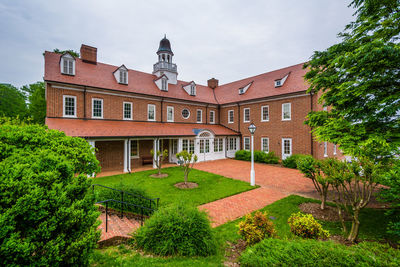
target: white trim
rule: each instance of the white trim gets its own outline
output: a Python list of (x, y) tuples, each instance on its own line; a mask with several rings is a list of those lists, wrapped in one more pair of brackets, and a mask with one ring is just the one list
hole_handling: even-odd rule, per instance
[[(270, 115), (269, 109), (269, 105), (263, 105), (265, 106), (261, 106), (261, 122), (268, 122), (269, 120), (269, 113)], [(266, 108), (268, 109), (268, 117), (265, 121), (263, 118), (263, 109)]]
[[(250, 142), (250, 137), (249, 136), (245, 136), (244, 138), (243, 136), (243, 150), (245, 150), (250, 151), (251, 141)], [(249, 149), (246, 149), (246, 141), (244, 140), (248, 139)]]
[[(128, 102), (124, 101), (123, 104), (123, 120), (133, 120), (133, 106), (132, 102)], [(125, 118), (125, 104), (129, 104), (130, 106), (130, 118)]]
[[(147, 121), (156, 121), (156, 108), (155, 104), (148, 104), (147, 107)], [(151, 105), (153, 108), (154, 106), (154, 119), (150, 119), (149, 117), (149, 113)]]
[(254, 104), (258, 103), (275, 101), (280, 100), (295, 98), (300, 97), (310, 96), (310, 94), (300, 94), (302, 95), (298, 95), (283, 97), (271, 98), (260, 100), (249, 101), (247, 102), (243, 101), (242, 103), (236, 103), (225, 104), (221, 104), (221, 108), (234, 107), (235, 107), (239, 104), (239, 106)]
[[(140, 144), (139, 139), (130, 139), (130, 154), (129, 154), (132, 159), (135, 159), (140, 158), (140, 153), (139, 146)], [(137, 154), (136, 156), (132, 156), (132, 151), (131, 147), (132, 145), (132, 141), (136, 141), (137, 143), (137, 147), (136, 152), (137, 150)]]
[[(196, 112), (196, 123), (202, 123), (202, 110), (201, 109), (197, 109)], [(200, 110), (200, 122), (198, 119), (198, 114)]]
[[(243, 122), (246, 123), (250, 122), (250, 115), (251, 116), (250, 112), (250, 108), (244, 108), (243, 111)], [(246, 113), (247, 109), (249, 113), (249, 118), (247, 121), (246, 118)]]
[[(292, 138), (282, 138), (282, 146), (281, 144), (282, 148), (281, 146), (282, 152), (282, 160), (283, 160), (292, 155)], [(286, 140), (289, 140), (290, 142), (290, 152), (289, 154), (285, 154), (284, 151), (284, 144)]]
[(337, 155), (337, 146), (338, 145), (334, 144), (333, 151), (333, 155)]
[[(285, 103), (282, 103), (282, 114), (281, 118), (282, 116), (282, 121), (290, 121), (292, 116), (290, 115), (292, 115), (291, 108), (291, 103), (289, 102)], [(284, 118), (284, 106), (288, 104), (289, 106), (289, 112), (290, 118)]]
[[(167, 106), (167, 122), (174, 122), (174, 107), (172, 106)], [(172, 109), (172, 119), (168, 119), (169, 110)]]
[[(267, 137), (261, 137), (261, 151), (268, 153), (269, 153), (269, 138)], [(263, 148), (263, 140), (266, 139), (267, 141), (267, 151), (264, 151)]]
[[(209, 123), (211, 124), (215, 124), (215, 111), (211, 110), (210, 111), (210, 118), (208, 119), (210, 119)], [(213, 121), (211, 121), (211, 113), (212, 115)]]
[[(104, 108), (104, 104), (103, 99), (99, 98), (92, 98), (92, 107), (91, 105), (92, 109), (91, 107), (92, 111), (92, 115), (91, 118), (96, 119), (103, 119)], [(99, 117), (95, 117), (94, 114), (94, 102), (95, 100), (99, 100), (101, 103), (101, 116)]]
[[(77, 116), (77, 98), (76, 96), (68, 95), (63, 95), (63, 117), (65, 117), (76, 118)], [(65, 112), (65, 99), (66, 97), (73, 98), (74, 100), (74, 115), (66, 115)]]
[(324, 145), (324, 157), (328, 157), (328, 144), (326, 140), (323, 145)]
[[(229, 124), (233, 124), (234, 123), (234, 110), (228, 110), (228, 122)], [(230, 117), (230, 112), (232, 112), (233, 114), (233, 119), (231, 122)]]

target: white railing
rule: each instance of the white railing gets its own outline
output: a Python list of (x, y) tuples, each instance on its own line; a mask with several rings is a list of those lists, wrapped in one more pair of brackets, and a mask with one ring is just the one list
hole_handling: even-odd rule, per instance
[(153, 71), (155, 72), (161, 70), (166, 70), (174, 72), (177, 72), (177, 65), (173, 63), (163, 62), (159, 62), (153, 65)]

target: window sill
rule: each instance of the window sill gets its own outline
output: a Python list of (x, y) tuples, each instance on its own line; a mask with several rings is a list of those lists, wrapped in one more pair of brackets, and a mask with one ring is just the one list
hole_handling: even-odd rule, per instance
[(269, 122), (269, 120), (261, 120), (261, 122)]
[(228, 124), (233, 124), (235, 122), (228, 122)]
[(91, 119), (103, 119), (103, 117), (93, 117), (92, 115)]
[(282, 121), (291, 121), (291, 117), (290, 119), (282, 119)]
[(77, 118), (77, 116), (67, 115), (63, 115), (64, 118)]
[(131, 159), (139, 159), (141, 157), (137, 156), (131, 156)]
[(328, 155), (326, 154), (324, 154), (324, 157), (328, 157)]
[(132, 121), (132, 118), (123, 118), (123, 120), (130, 121)]

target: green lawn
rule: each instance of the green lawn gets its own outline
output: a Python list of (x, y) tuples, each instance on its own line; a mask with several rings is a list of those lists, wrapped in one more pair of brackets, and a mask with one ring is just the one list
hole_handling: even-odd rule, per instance
[(111, 187), (120, 183), (132, 185), (139, 189), (143, 190), (152, 198), (160, 197), (160, 201), (159, 205), (162, 206), (182, 201), (189, 204), (196, 206), (223, 198), (246, 191), (256, 188), (245, 182), (228, 178), (218, 175), (194, 169), (189, 173), (189, 182), (195, 182), (200, 186), (192, 189), (177, 189), (174, 184), (184, 181), (182, 168), (178, 167), (172, 167), (170, 168), (165, 168), (161, 171), (170, 175), (166, 178), (161, 178), (163, 179), (148, 177), (152, 174), (157, 173), (157, 170), (152, 170), (129, 174), (118, 175), (98, 178), (93, 178), (93, 183), (105, 185)]
[[(91, 261), (93, 266), (187, 266), (223, 266), (226, 241), (234, 242), (241, 237), (237, 233), (238, 229), (237, 224), (245, 218), (241, 218), (234, 221), (227, 223), (216, 228), (214, 230), (220, 244), (220, 248), (217, 255), (210, 257), (198, 257), (194, 258), (176, 257), (170, 257), (166, 258), (160, 257), (148, 257), (142, 256), (133, 250), (128, 249), (124, 246), (101, 249), (96, 250)], [(279, 238), (286, 239), (294, 239), (296, 238), (290, 231), (287, 220), (291, 214), (299, 211), (298, 205), (305, 202), (314, 202), (318, 203), (319, 201), (294, 195), (292, 195), (277, 201), (261, 209), (261, 211), (267, 211), (270, 216), (275, 216), (274, 222), (277, 232)], [(387, 237), (386, 232), (387, 218), (383, 216), (383, 211), (371, 209), (364, 209), (361, 216), (360, 238), (370, 240), (381, 240)], [(324, 228), (329, 230), (333, 234), (340, 234), (340, 223), (321, 222)]]

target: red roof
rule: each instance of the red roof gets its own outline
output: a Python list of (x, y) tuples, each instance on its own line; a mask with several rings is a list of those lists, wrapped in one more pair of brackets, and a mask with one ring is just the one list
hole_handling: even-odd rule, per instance
[[(154, 82), (157, 78), (155, 75), (134, 70), (128, 70), (129, 76), (128, 85), (119, 84), (115, 79), (113, 72), (119, 67), (101, 63), (93, 64), (85, 63), (79, 58), (76, 59), (76, 72), (75, 76), (64, 75), (60, 73), (59, 63), (61, 54), (45, 51), (45, 73), (44, 80), (50, 81), (102, 88), (134, 93), (150, 95), (215, 104), (223, 104), (260, 98), (287, 94), (305, 91), (309, 87), (303, 78), (307, 70), (302, 68), (303, 63), (266, 73), (222, 85), (215, 89), (215, 97), (212, 89), (207, 86), (200, 85), (196, 83), (196, 96), (191, 96), (181, 87), (190, 83), (179, 80), (177, 85), (169, 84), (168, 88), (168, 92), (160, 91)], [(280, 79), (290, 72), (286, 81), (282, 86), (275, 88), (275, 80)], [(238, 90), (248, 84), (254, 81), (248, 90), (244, 94), (240, 95)]]
[[(296, 65), (258, 75), (219, 86), (215, 91), (218, 100), (220, 104), (224, 104), (229, 103), (274, 96), (299, 92), (307, 90), (309, 86), (304, 80), (304, 76), (307, 70), (302, 68), (304, 63)], [(283, 85), (275, 88), (275, 80), (283, 78), (289, 73), (288, 77)], [(253, 81), (252, 84), (244, 94), (240, 95), (238, 90)]]
[(106, 89), (110, 89), (128, 92), (165, 97), (209, 103), (213, 104), (217, 104), (212, 89), (206, 86), (196, 85), (196, 96), (191, 96), (181, 87), (188, 84), (188, 82), (180, 81), (175, 85), (171, 84), (168, 85), (168, 92), (161, 91), (156, 85), (154, 81), (158, 76), (134, 70), (128, 69), (128, 85), (120, 84), (116, 81), (113, 72), (119, 67), (102, 63), (92, 64), (83, 62), (80, 58), (76, 58), (75, 76), (72, 76), (61, 74), (59, 65), (61, 54), (45, 51), (45, 73), (44, 80), (49, 81), (95, 87)]
[(200, 130), (209, 130), (218, 136), (225, 135), (238, 135), (238, 133), (225, 127), (220, 125), (202, 124), (165, 123), (155, 122), (142, 122), (124, 121), (102, 120), (89, 120), (77, 119), (55, 118), (46, 118), (46, 124), (50, 129), (54, 129), (62, 131), (68, 136), (89, 137), (146, 137), (150, 136), (154, 137), (171, 136), (196, 136)]

